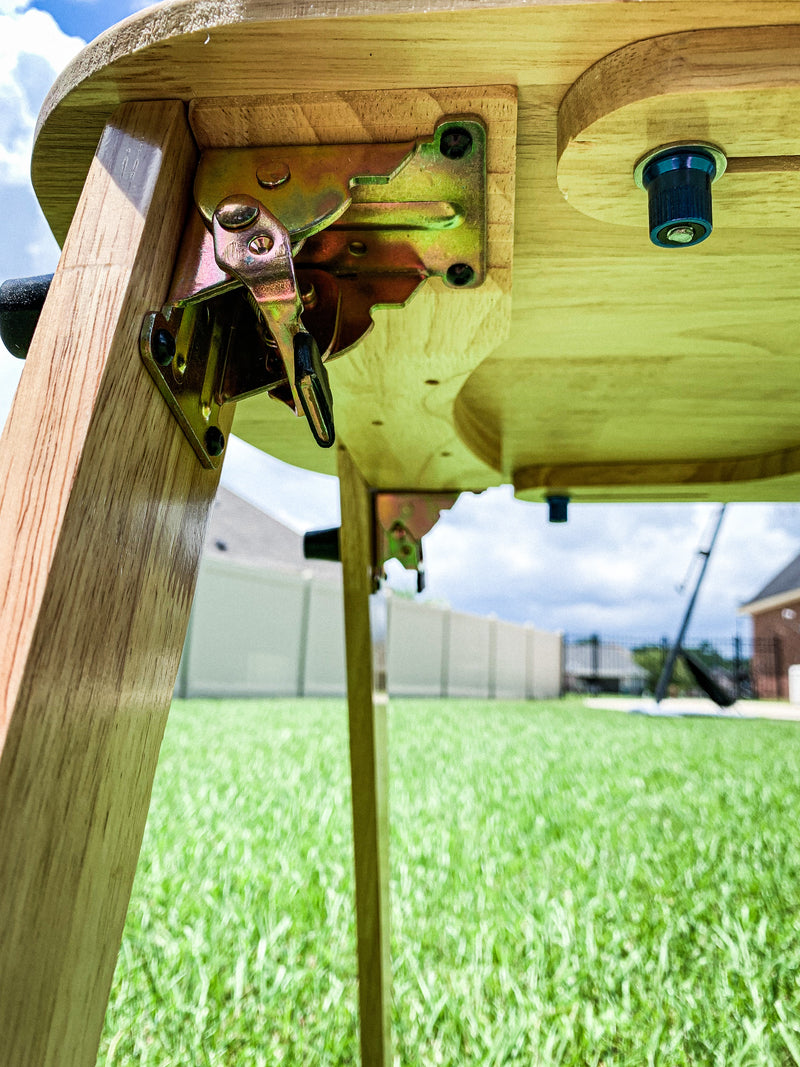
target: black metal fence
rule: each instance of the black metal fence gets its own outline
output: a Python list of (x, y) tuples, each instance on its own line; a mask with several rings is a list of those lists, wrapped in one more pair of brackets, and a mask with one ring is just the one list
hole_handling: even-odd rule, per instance
[[(611, 638), (595, 634), (587, 636), (566, 635), (564, 645), (564, 691), (583, 693), (618, 693), (636, 695), (653, 693), (669, 652), (671, 640), (665, 637), (653, 639), (625, 636)], [(720, 686), (738, 699), (774, 698), (784, 696), (786, 673), (791, 662), (780, 638), (761, 640), (734, 637), (688, 640), (683, 647), (701, 662), (708, 673)], [(674, 671), (668, 695), (681, 696), (704, 695), (686, 664), (679, 658)]]

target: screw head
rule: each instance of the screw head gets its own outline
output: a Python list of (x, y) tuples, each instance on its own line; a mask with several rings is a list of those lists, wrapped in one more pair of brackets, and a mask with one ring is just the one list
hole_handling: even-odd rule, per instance
[(693, 227), (689, 225), (677, 225), (668, 229), (664, 236), (669, 242), (679, 244), (687, 244), (693, 242), (695, 238), (695, 231)]
[(266, 234), (259, 234), (250, 241), (248, 247), (249, 251), (254, 255), (264, 255), (270, 251), (274, 243), (272, 239)]
[(459, 160), (463, 158), (471, 151), (473, 143), (472, 135), (465, 127), (454, 125), (446, 128), (442, 133), (440, 139), (440, 151), (442, 155), (451, 160)]
[(462, 287), (471, 283), (474, 278), (474, 271), (472, 267), (465, 263), (455, 263), (450, 266), (446, 273), (446, 280), (451, 286)]
[(258, 209), (256, 205), (243, 203), (236, 199), (231, 198), (223, 201), (218, 205), (215, 214), (220, 225), (226, 230), (231, 232), (244, 229), (253, 223), (258, 215)]
[(173, 361), (176, 351), (176, 344), (174, 336), (165, 327), (161, 327), (154, 332), (151, 341), (151, 352), (154, 360), (160, 367), (167, 367)]
[(289, 166), (285, 162), (270, 163), (260, 165), (256, 172), (257, 181), (262, 188), (269, 189), (277, 188), (284, 184), (290, 179), (291, 175)]
[(221, 455), (224, 450), (226, 444), (224, 434), (215, 426), (210, 426), (205, 433), (204, 440), (206, 449), (209, 455), (213, 457), (217, 457)]

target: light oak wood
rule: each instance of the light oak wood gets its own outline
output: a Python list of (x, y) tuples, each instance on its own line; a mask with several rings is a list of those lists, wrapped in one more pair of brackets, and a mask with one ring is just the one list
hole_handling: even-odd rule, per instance
[(751, 484), (800, 472), (800, 449), (788, 449), (783, 451), (751, 457), (713, 460), (703, 463), (678, 462), (645, 464), (573, 465), (564, 464), (550, 468), (546, 466), (523, 468), (515, 472), (515, 487), (520, 496), (543, 485), (553, 490), (568, 486), (585, 488), (596, 493), (609, 487), (646, 486), (651, 493), (671, 492), (677, 484), (684, 488), (688, 499), (692, 498), (692, 491), (696, 486), (699, 500), (707, 491), (709, 486), (727, 487), (727, 492), (735, 493), (737, 484), (745, 484), (745, 494), (751, 492)]
[[(264, 397), (242, 405), (235, 428), (248, 440), (285, 460), (330, 472), (336, 455), (341, 485), (363, 1063), (385, 1067), (391, 1063), (386, 703), (375, 699), (368, 604), (372, 530), (369, 488), (472, 490), (512, 479), (520, 495), (535, 499), (554, 487), (584, 499), (796, 499), (800, 488), (795, 276), (800, 243), (795, 186), (800, 150), (795, 131), (800, 5), (794, 0), (672, 0), (510, 3), (499, 0), (339, 0), (221, 0), (212, 4), (173, 0), (131, 18), (90, 45), (57, 81), (40, 115), (32, 163), (36, 193), (59, 241), (70, 235), (1, 447), (7, 473), (0, 515), (4, 696), (0, 769), (0, 1029), (9, 1063), (67, 1065), (93, 1062), (216, 476), (201, 468), (137, 358), (136, 342), (143, 312), (164, 299), (194, 159), (183, 110), (201, 147), (406, 139), (427, 132), (440, 115), (467, 111), (484, 115), (490, 131), (490, 271), (482, 290), (453, 293), (432, 282), (404, 309), (380, 311), (368, 341), (330, 367), (342, 448), (328, 453), (310, 448), (306, 427)], [(645, 198), (629, 186), (632, 157), (662, 142), (703, 135), (735, 154), (712, 240), (677, 255), (648, 245)], [(118, 113), (92, 161), (98, 139), (120, 101), (135, 101)]]
[[(797, 499), (800, 479), (791, 458), (798, 448), (795, 279), (789, 266), (800, 254), (793, 173), (775, 161), (800, 152), (794, 145), (793, 105), (800, 7), (795, 0), (648, 0), (640, 3), (472, 3), (469, 0), (398, 6), (362, 0), (306, 4), (240, 0), (235, 4), (165, 4), (135, 17), (91, 45), (56, 83), (41, 116), (33, 160), (35, 189), (56, 233), (62, 234), (97, 131), (117, 99), (173, 97), (192, 105), (199, 138), (229, 120), (234, 139), (248, 140), (252, 97), (259, 97), (253, 115), (270, 124), (271, 103), (281, 108), (289, 90), (295, 119), (291, 123), (314, 139), (314, 93), (323, 111), (330, 96), (514, 85), (518, 91), (512, 306), (508, 316), (506, 293), (439, 292), (430, 284), (403, 310), (382, 312), (366, 345), (330, 367), (341, 433), (371, 485), (435, 490), (479, 489), (508, 480), (535, 500), (555, 483), (579, 499)], [(649, 133), (660, 141), (684, 137), (683, 105), (697, 120), (717, 107), (742, 115), (741, 165), (731, 170), (742, 194), (728, 212), (720, 200), (717, 227), (708, 242), (678, 253), (649, 245), (644, 193), (636, 227), (592, 217), (563, 198), (556, 169), (565, 131), (584, 129), (563, 118), (579, 98), (607, 111), (614, 92), (626, 104), (652, 95), (680, 102)], [(307, 446), (305, 427), (264, 398), (242, 405), (235, 431), (280, 459), (332, 471), (331, 457)], [(341, 108), (341, 142), (362, 137), (367, 126), (357, 107)], [(767, 152), (773, 162), (768, 173), (754, 172), (752, 158)], [(588, 186), (603, 177), (602, 167), (592, 166), (581, 180)], [(694, 472), (717, 470), (722, 481), (698, 482)], [(591, 157), (593, 149), (568, 132), (566, 140)], [(744, 480), (735, 473), (752, 469), (759, 477)], [(760, 128), (769, 133), (766, 144), (753, 139)], [(763, 210), (775, 193), (777, 213)]]
[(391, 1067), (391, 999), (387, 710), (385, 679), (375, 678), (369, 604), (372, 588), (371, 569), (374, 526), (369, 488), (345, 446), (337, 447), (341, 504), (341, 554), (343, 571), (355, 870), (361, 1040), (361, 1061), (364, 1067)]
[(87, 1067), (95, 1058), (146, 817), (155, 768), (188, 618), (206, 520), (218, 475), (201, 467), (137, 355), (142, 314), (165, 298), (196, 154), (180, 103), (125, 105), (116, 112), (101, 139), (34, 339), (0, 446), (4, 476), (0, 493), (0, 607), (2, 703), (0, 725), (0, 1059), (17, 1067)]
[(800, 156), (800, 134), (795, 120), (800, 108), (800, 26), (784, 26), (696, 31), (636, 42), (599, 61), (572, 86), (559, 109), (558, 185), (571, 206), (598, 220), (639, 227), (646, 195), (632, 180), (635, 163), (649, 151), (669, 141), (705, 141), (720, 147), (728, 158), (728, 168), (714, 188), (714, 224), (722, 230), (764, 228), (781, 230), (800, 227), (800, 205), (796, 173)]

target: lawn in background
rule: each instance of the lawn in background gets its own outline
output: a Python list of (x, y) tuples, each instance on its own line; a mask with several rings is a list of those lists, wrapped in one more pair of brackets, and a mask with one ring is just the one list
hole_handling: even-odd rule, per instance
[[(407, 1067), (645, 1065), (800, 1065), (800, 725), (784, 723), (697, 719), (653, 719), (583, 709), (578, 702), (397, 701), (390, 708), (395, 1063)], [(356, 980), (346, 715), (343, 701), (182, 701), (173, 706), (97, 1064), (145, 1067), (306, 1067), (357, 1064)]]

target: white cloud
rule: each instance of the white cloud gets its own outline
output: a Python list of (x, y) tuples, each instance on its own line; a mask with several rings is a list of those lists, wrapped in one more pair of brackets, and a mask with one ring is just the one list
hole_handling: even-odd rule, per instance
[[(429, 597), (445, 600), (461, 610), (494, 611), (502, 617), (575, 633), (601, 632), (610, 635), (672, 635), (677, 628), (697, 573), (695, 568), (683, 593), (678, 591), (700, 546), (707, 544), (714, 505), (572, 505), (567, 526), (548, 525), (544, 505), (526, 505), (514, 500), (508, 487), (476, 496), (464, 496), (425, 540)], [(737, 626), (737, 607), (749, 598), (800, 549), (800, 505), (730, 505), (698, 604), (692, 632), (712, 636), (733, 634)]]
[(18, 184), (29, 182), (29, 171), (34, 125), (44, 96), (57, 75), (83, 45), (82, 39), (65, 35), (49, 13), (35, 9), (22, 10), (23, 5), (4, 2), (0, 10), (0, 182)]
[(336, 526), (339, 522), (339, 502), (338, 479), (296, 468), (271, 457), (232, 435), (229, 441), (222, 477), (222, 484), (263, 509), (297, 531)]
[[(33, 133), (37, 116), (45, 95), (57, 75), (84, 43), (81, 39), (64, 34), (50, 13), (27, 8), (27, 2), (0, 1), (0, 195), (3, 205), (3, 239), (0, 245), (0, 278), (48, 273), (54, 269), (58, 256), (58, 249), (35, 199), (29, 173)], [(0, 425), (5, 420), (23, 365), (6, 354), (0, 345)]]

